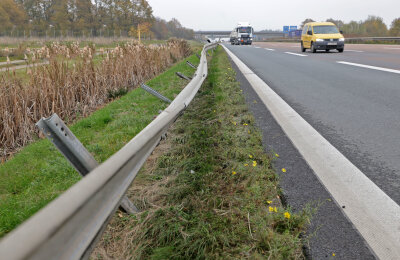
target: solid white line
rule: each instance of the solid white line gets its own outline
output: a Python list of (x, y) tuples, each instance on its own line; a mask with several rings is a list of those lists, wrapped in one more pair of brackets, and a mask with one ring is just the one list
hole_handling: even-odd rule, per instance
[(365, 68), (376, 70), (388, 72), (399, 74), (400, 74), (400, 70), (391, 69), (379, 67), (374, 66), (366, 65), (355, 63), (348, 62), (342, 61), (337, 61), (337, 63), (353, 66), (355, 66)]
[(289, 52), (284, 52), (287, 54), (298, 56), (304, 57), (309, 55), (307, 55), (301, 54)]
[(343, 50), (346, 52), (354, 52), (361, 53), (365, 51), (353, 50)]
[(397, 259), (400, 255), (400, 206), (397, 204), (368, 178), (342, 154), (334, 147), (309, 124), (278, 95), (260, 78), (230, 51), (224, 46), (226, 51), (252, 86), (260, 98), (314, 172), (321, 182), (340, 206), (346, 206), (341, 209), (355, 226), (379, 259)]
[(275, 51), (275, 49), (263, 48), (266, 50), (271, 51)]
[(254, 48), (259, 48), (261, 47), (254, 46)]

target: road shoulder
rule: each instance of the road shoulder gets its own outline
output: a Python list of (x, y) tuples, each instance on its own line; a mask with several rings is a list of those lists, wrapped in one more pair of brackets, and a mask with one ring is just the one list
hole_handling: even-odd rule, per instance
[(280, 186), (283, 190), (284, 197), (287, 204), (291, 206), (294, 211), (299, 210), (309, 205), (318, 206), (318, 210), (312, 218), (311, 225), (307, 233), (310, 239), (308, 245), (306, 245), (306, 253), (309, 258), (316, 259), (323, 259), (333, 257), (333, 255), (339, 259), (375, 259), (365, 242), (358, 232), (343, 214), (330, 195), (324, 187), (319, 181), (311, 169), (278, 124), (235, 64), (232, 61), (232, 67), (237, 71), (237, 79), (240, 83), (248, 105), (256, 118), (256, 122), (262, 131), (264, 148), (267, 152), (271, 152), (279, 154), (279, 158), (274, 162), (275, 169), (286, 169), (286, 172), (280, 174)]

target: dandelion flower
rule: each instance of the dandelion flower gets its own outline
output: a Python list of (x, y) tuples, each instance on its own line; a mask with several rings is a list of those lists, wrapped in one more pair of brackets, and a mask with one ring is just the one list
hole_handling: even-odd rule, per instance
[(236, 175), (237, 173), (238, 172), (232, 171), (232, 175)]
[(248, 124), (246, 123), (244, 123), (243, 126), (248, 126)]
[(269, 212), (274, 212), (274, 208), (270, 206), (269, 207)]
[(257, 162), (255, 161), (253, 161), (253, 167), (256, 167), (257, 166)]
[(291, 216), (289, 212), (285, 212), (284, 215), (285, 218), (290, 219)]
[(268, 199), (267, 203), (270, 204), (273, 202), (269, 200)]
[(286, 169), (284, 168), (282, 168), (282, 172), (285, 173), (286, 171)]

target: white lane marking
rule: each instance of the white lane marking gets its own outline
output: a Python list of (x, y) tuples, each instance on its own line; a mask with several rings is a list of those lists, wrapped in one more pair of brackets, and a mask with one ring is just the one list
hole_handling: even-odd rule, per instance
[(384, 47), (384, 49), (398, 50), (400, 50), (400, 48), (388, 47)]
[(301, 46), (290, 46), (288, 47), (295, 48), (299, 48)]
[(391, 69), (379, 67), (367, 65), (355, 63), (348, 62), (342, 61), (337, 61), (337, 63), (353, 66), (355, 66), (365, 68), (376, 70), (388, 72), (399, 74), (400, 74), (400, 70)]
[(255, 46), (254, 48), (261, 48), (256, 46)]
[(275, 49), (263, 48), (266, 50), (271, 51), (275, 51)]
[(355, 50), (343, 50), (346, 52), (354, 52), (361, 53), (365, 51)]
[(262, 80), (229, 50), (223, 46), (271, 113), (319, 179), (340, 206), (346, 206), (341, 209), (362, 235), (379, 259), (397, 259), (400, 254), (400, 206), (395, 202), (368, 178), (342, 154), (325, 139)]
[(307, 55), (301, 54), (289, 52), (284, 52), (287, 54), (298, 56), (304, 57), (309, 55)]

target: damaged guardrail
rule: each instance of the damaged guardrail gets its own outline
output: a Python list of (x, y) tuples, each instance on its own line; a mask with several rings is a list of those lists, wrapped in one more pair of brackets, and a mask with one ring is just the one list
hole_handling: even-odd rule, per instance
[(182, 113), (193, 99), (207, 76), (207, 51), (217, 46), (218, 42), (204, 46), (199, 64), (193, 78), (188, 84), (166, 109), (159, 114), (157, 118), (138, 134), (121, 149), (102, 164), (97, 167), (81, 180), (29, 219), (23, 223), (0, 241), (0, 258), (9, 260), (18, 259), (87, 259), (92, 251), (105, 228), (124, 198), (125, 193), (132, 183), (143, 164), (160, 141), (162, 136), (170, 126)]

